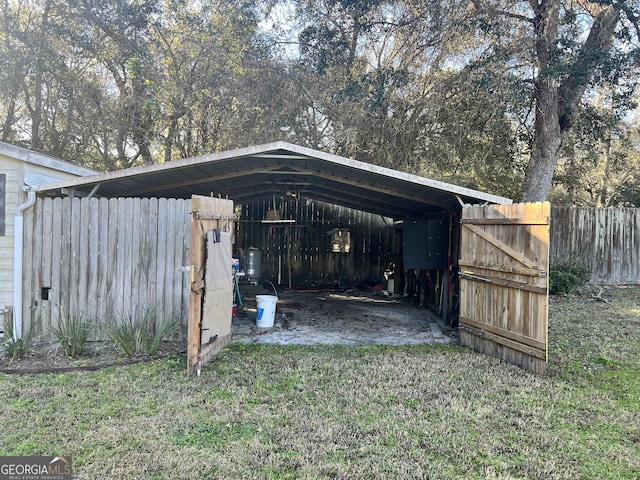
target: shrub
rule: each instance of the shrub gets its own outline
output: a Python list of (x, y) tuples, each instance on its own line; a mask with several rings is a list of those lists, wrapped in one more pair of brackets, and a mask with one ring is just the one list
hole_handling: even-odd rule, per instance
[(136, 354), (144, 354), (151, 356), (156, 354), (161, 341), (173, 334), (180, 328), (180, 322), (173, 320), (167, 320), (163, 322), (156, 328), (156, 321), (155, 310), (153, 308), (143, 310), (141, 317), (137, 318), (129, 313), (120, 313), (117, 318), (112, 320), (107, 323), (106, 333), (108, 337), (122, 352), (128, 356), (132, 356)]
[(549, 277), (549, 290), (551, 294), (569, 294), (575, 291), (579, 287), (583, 285), (589, 280), (591, 272), (589, 268), (585, 266), (583, 262), (575, 256), (570, 256), (561, 260), (557, 259), (551, 262)]
[(33, 339), (37, 334), (39, 330), (40, 320), (30, 323), (27, 330), (22, 338), (14, 339), (14, 333), (13, 316), (11, 311), (5, 311), (2, 316), (2, 329), (4, 337), (0, 346), (0, 354), (7, 351), (11, 362), (26, 355)]
[(87, 341), (93, 327), (92, 323), (82, 314), (68, 314), (61, 311), (56, 326), (50, 328), (58, 342), (58, 346), (62, 348), (69, 357), (75, 357), (84, 353), (86, 348)]

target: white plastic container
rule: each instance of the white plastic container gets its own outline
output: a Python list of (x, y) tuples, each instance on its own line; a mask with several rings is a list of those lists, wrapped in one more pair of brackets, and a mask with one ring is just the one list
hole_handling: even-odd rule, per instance
[(392, 296), (394, 293), (395, 287), (395, 283), (393, 278), (389, 278), (387, 281), (387, 290)]
[(278, 297), (274, 295), (256, 295), (257, 308), (256, 315), (256, 325), (261, 328), (268, 328), (273, 327), (275, 316), (276, 305)]

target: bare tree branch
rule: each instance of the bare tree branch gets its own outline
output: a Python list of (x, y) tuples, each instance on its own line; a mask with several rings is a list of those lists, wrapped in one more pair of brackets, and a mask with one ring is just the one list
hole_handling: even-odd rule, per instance
[(583, 45), (578, 58), (570, 70), (570, 74), (566, 80), (561, 83), (559, 90), (559, 120), (562, 131), (566, 131), (573, 124), (577, 107), (597, 67), (602, 61), (602, 56), (611, 48), (617, 24), (620, 19), (620, 4), (603, 7), (595, 18), (588, 36)]

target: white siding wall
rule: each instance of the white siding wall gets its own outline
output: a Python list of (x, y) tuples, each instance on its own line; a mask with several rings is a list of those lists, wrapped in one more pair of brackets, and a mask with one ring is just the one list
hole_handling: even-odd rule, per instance
[[(6, 229), (5, 236), (0, 236), (0, 309), (6, 305), (12, 305), (13, 301), (14, 232), (14, 228), (16, 207), (26, 201), (27, 195), (22, 189), (25, 182), (32, 185), (78, 177), (77, 175), (59, 170), (55, 167), (67, 167), (71, 170), (85, 170), (74, 166), (30, 152), (14, 147), (2, 144), (3, 149), (10, 152), (15, 149), (16, 156), (25, 156), (25, 160), (7, 155), (0, 152), (0, 172), (7, 175), (6, 182), (5, 215)], [(33, 157), (41, 158), (42, 166), (34, 162)]]
[(14, 217), (16, 206), (25, 201), (26, 195), (19, 188), (23, 180), (24, 164), (20, 161), (3, 156), (0, 156), (0, 173), (6, 174), (5, 219), (5, 223), (6, 227), (5, 236), (0, 236), (0, 308), (13, 303), (13, 273), (14, 229), (15, 217)]

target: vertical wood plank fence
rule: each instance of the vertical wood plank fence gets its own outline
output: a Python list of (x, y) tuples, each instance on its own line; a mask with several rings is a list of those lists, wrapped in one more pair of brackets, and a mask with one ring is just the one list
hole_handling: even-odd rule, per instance
[(581, 262), (591, 270), (591, 282), (597, 284), (640, 284), (640, 208), (593, 208), (553, 207), (551, 211), (550, 238), (550, 255), (552, 263), (569, 259)]
[[(387, 255), (393, 252), (394, 229), (392, 220), (377, 215), (317, 201), (307, 202), (297, 200), (293, 202), (281, 202), (280, 211), (283, 219), (295, 219), (295, 223), (263, 223), (270, 209), (274, 208), (272, 201), (257, 202), (243, 205), (239, 223), (238, 248), (258, 247), (262, 253), (262, 276), (276, 284), (287, 285), (291, 283), (294, 287), (335, 284), (340, 276), (346, 274), (352, 282), (367, 279), (381, 279), (386, 265)], [(331, 236), (326, 233), (335, 228), (346, 228), (350, 230), (352, 243), (350, 253), (332, 253)]]
[(25, 317), (25, 328), (34, 321), (42, 325), (42, 340), (52, 339), (51, 329), (62, 315), (83, 315), (97, 324), (91, 340), (105, 340), (105, 322), (120, 316), (140, 317), (149, 312), (154, 312), (157, 325), (170, 318), (182, 320), (186, 332), (189, 284), (188, 269), (181, 268), (190, 265), (190, 218), (191, 200), (147, 198), (39, 198), (34, 207), (25, 213), (25, 247), (24, 251), (23, 310)]

